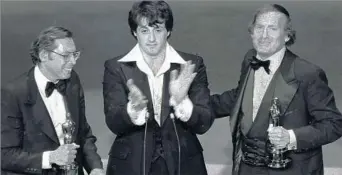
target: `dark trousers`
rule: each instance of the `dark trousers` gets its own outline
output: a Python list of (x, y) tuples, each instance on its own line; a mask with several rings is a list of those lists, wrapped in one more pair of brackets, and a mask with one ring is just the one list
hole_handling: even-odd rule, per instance
[(165, 159), (163, 157), (159, 156), (156, 160), (152, 161), (149, 173), (149, 175), (169, 175), (167, 165)]
[(267, 167), (259, 167), (248, 165), (244, 163), (241, 161), (239, 169), (239, 175), (267, 175), (269, 174), (268, 169)]

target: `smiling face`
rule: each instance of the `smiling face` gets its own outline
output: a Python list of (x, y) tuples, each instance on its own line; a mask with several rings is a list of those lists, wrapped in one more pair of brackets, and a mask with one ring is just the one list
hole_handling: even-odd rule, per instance
[(48, 76), (51, 81), (53, 81), (61, 79), (66, 79), (70, 78), (71, 72), (76, 63), (76, 59), (77, 59), (73, 54), (76, 50), (76, 48), (74, 42), (72, 38), (63, 38), (61, 39), (56, 39), (55, 42), (56, 47), (54, 50), (41, 52), (40, 56), (41, 60), (41, 64), (49, 75)]
[(286, 16), (279, 12), (270, 11), (272, 12), (266, 12), (261, 14), (257, 17), (253, 28), (252, 29), (251, 36), (254, 48), (255, 48), (259, 56), (263, 58), (267, 58), (280, 50), (285, 47), (285, 43), (289, 40), (288, 34), (285, 29), (287, 20)]
[(160, 23), (162, 24), (156, 23), (155, 25), (151, 26), (147, 25), (149, 24), (147, 19), (145, 18), (141, 18), (137, 28), (134, 34), (136, 37), (141, 50), (147, 55), (153, 57), (154, 57), (160, 54), (166, 48), (167, 38), (168, 37), (170, 33), (166, 30), (165, 23)]

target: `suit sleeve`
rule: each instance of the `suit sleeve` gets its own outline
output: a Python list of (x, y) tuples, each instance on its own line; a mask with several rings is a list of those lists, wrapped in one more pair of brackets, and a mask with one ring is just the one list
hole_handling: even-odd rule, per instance
[(197, 68), (197, 74), (192, 83), (190, 87), (189, 92), (188, 94), (190, 99), (193, 104), (193, 110), (190, 118), (186, 123), (191, 129), (194, 132), (198, 134), (204, 134), (210, 128), (213, 123), (215, 118), (214, 117), (211, 113), (210, 106), (210, 92), (208, 88), (208, 83), (206, 69), (202, 58), (198, 57), (198, 63), (195, 65), (199, 68)]
[(108, 127), (114, 134), (118, 135), (128, 133), (142, 126), (136, 126), (131, 120), (127, 112), (128, 96), (128, 91), (125, 87), (126, 83), (121, 76), (118, 69), (118, 64), (114, 65), (109, 61), (106, 61), (104, 66), (105, 66), (103, 82), (103, 92), (104, 106), (104, 110), (106, 121)]
[(84, 165), (85, 170), (89, 173), (90, 173), (90, 171), (96, 168), (102, 169), (103, 165), (100, 157), (97, 152), (97, 148), (95, 144), (97, 140), (97, 139), (92, 133), (91, 127), (90, 126), (87, 121), (85, 113), (85, 101), (83, 89), (80, 85), (80, 131), (79, 133), (81, 137), (81, 141), (80, 148), (82, 148), (82, 152)]
[(342, 116), (337, 108), (335, 103), (335, 99), (332, 91), (329, 87), (327, 78), (323, 70), (319, 69), (314, 73), (312, 73), (308, 79), (306, 88), (306, 92), (304, 94), (307, 105), (308, 112), (312, 118), (310, 124), (306, 126), (299, 128), (293, 130), (296, 136), (297, 144), (297, 149), (309, 149), (318, 147), (332, 142), (336, 140), (342, 136)]
[(1, 169), (7, 171), (19, 173), (32, 174), (42, 174), (42, 152), (37, 153), (27, 152), (22, 149), (22, 146), (24, 130), (23, 120), (17, 99), (10, 89), (15, 89), (6, 87), (1, 89)]
[(216, 118), (220, 118), (228, 116), (230, 116), (232, 108), (234, 107), (237, 96), (237, 89), (233, 89), (231, 90), (225, 91), (224, 93), (220, 94), (215, 94), (211, 95), (210, 99), (212, 112), (215, 117)]

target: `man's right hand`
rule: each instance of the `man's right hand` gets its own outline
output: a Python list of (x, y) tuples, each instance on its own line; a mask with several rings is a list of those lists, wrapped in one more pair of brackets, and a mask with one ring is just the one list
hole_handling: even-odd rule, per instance
[(139, 88), (135, 85), (133, 80), (131, 79), (130, 78), (127, 82), (127, 86), (130, 92), (129, 91), (128, 97), (129, 101), (131, 104), (133, 110), (136, 111), (141, 111), (145, 108), (147, 107), (147, 103), (148, 101)]
[(67, 165), (73, 162), (76, 157), (77, 150), (75, 149), (79, 148), (79, 145), (73, 144), (65, 144), (60, 146), (55, 150), (53, 152), (52, 150), (49, 156), (49, 160), (51, 164), (56, 164), (60, 166)]
[(146, 98), (143, 94), (141, 90), (135, 85), (132, 79), (129, 79), (127, 82), (127, 86), (130, 92), (129, 91), (128, 97), (129, 101), (127, 107), (127, 111), (131, 120), (134, 124), (139, 126), (143, 125), (146, 121), (146, 119), (149, 115), (147, 109), (147, 104), (148, 100)]

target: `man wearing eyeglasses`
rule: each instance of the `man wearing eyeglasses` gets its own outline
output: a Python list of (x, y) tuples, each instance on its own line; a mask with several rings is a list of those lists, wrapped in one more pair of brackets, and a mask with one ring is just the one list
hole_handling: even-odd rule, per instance
[[(92, 175), (99, 175), (104, 174), (102, 162), (95, 145), (96, 138), (92, 133), (91, 129), (87, 122), (85, 115), (85, 104), (83, 90), (78, 76), (76, 72), (72, 70), (81, 53), (77, 50), (70, 31), (61, 27), (49, 27), (41, 32), (32, 45), (30, 54), (34, 65), (30, 70), (1, 88), (1, 159), (1, 174), (5, 175), (24, 174), (59, 174), (63, 171), (61, 167), (64, 167), (75, 161), (79, 168), (75, 174), (84, 175), (83, 168)], [(71, 136), (73, 139), (72, 144), (66, 142), (66, 130), (64, 126), (67, 119), (71, 119), (74, 123), (74, 128)]]

